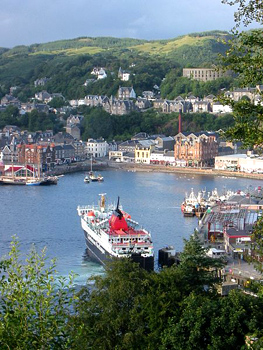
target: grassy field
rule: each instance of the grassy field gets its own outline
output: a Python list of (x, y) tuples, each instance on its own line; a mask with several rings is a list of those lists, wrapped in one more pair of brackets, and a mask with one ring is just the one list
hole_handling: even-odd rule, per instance
[(215, 36), (208, 36), (198, 37), (186, 35), (182, 37), (175, 39), (167, 41), (153, 41), (131, 47), (132, 49), (136, 49), (137, 51), (150, 54), (158, 54), (160, 55), (170, 53), (184, 46), (204, 46), (205, 43), (209, 40), (215, 40)]

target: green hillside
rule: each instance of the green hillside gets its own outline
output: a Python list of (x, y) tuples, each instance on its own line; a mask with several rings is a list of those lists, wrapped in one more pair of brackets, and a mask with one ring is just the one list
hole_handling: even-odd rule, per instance
[[(98, 37), (99, 38), (83, 37), (70, 40), (63, 40), (40, 44), (35, 44), (28, 46), (18, 46), (11, 49), (0, 48), (0, 97), (9, 91), (10, 86), (18, 86), (18, 96), (22, 101), (33, 95), (38, 88), (34, 88), (34, 80), (44, 77), (51, 78), (45, 88), (51, 92), (62, 92), (66, 98), (79, 98), (90, 93), (114, 95), (122, 82), (117, 77), (119, 66), (131, 73), (131, 79), (128, 84), (133, 84), (138, 94), (144, 90), (151, 90), (155, 84), (160, 86), (163, 80), (170, 71), (174, 69), (179, 71), (184, 67), (208, 67), (215, 63), (219, 53), (225, 52), (226, 48), (222, 41), (228, 38), (228, 32), (213, 31), (211, 32), (195, 33), (168, 40), (157, 40), (151, 41), (126, 38)], [(86, 79), (95, 78), (90, 74), (94, 66), (103, 67), (107, 70), (108, 78), (103, 81), (99, 81), (86, 87), (83, 85)]]

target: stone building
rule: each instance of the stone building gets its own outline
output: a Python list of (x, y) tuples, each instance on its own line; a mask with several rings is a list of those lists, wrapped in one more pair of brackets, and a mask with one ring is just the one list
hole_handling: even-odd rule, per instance
[(185, 77), (196, 80), (202, 81), (206, 81), (215, 80), (225, 76), (230, 74), (228, 73), (224, 73), (224, 72), (220, 70), (218, 71), (212, 68), (183, 68), (183, 77)]
[(187, 166), (196, 166), (200, 167), (205, 166), (212, 165), (216, 156), (218, 155), (218, 148), (217, 135), (214, 133), (202, 132), (200, 133), (178, 133), (175, 137), (174, 155), (176, 160), (180, 161), (184, 160)]
[(17, 145), (18, 163), (22, 164), (26, 164), (33, 165), (36, 167), (40, 167), (41, 170), (45, 171), (49, 170), (54, 167), (55, 163), (55, 145), (56, 144), (53, 143), (44, 145), (30, 144), (21, 144)]

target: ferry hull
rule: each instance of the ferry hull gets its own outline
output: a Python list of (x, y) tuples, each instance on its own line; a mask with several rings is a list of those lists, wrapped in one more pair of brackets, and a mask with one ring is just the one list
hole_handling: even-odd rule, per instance
[[(85, 239), (88, 252), (89, 256), (94, 260), (98, 262), (103, 265), (104, 265), (109, 261), (114, 258), (114, 257), (109, 254), (106, 250), (102, 251), (95, 246), (89, 239), (88, 233), (84, 230)], [(139, 263), (140, 267), (141, 267), (148, 271), (153, 271), (154, 269), (154, 258), (153, 256), (145, 257), (140, 254), (134, 254), (136, 253), (130, 255), (130, 257), (134, 262)]]

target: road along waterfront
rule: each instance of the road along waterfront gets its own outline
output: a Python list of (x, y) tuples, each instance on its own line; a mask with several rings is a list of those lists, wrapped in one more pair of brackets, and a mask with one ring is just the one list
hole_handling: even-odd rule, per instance
[[(182, 174), (207, 175), (216, 176), (237, 177), (253, 179), (263, 180), (263, 174), (249, 173), (239, 172), (235, 172), (224, 170), (216, 170), (213, 168), (206, 168), (184, 167), (176, 167), (172, 166), (158, 165), (137, 163), (117, 163), (104, 158), (98, 160), (93, 166), (94, 170), (98, 170), (99, 171), (109, 169), (117, 169), (129, 171), (135, 171), (158, 172), (165, 172)], [(79, 163), (75, 163), (68, 165), (57, 166), (51, 173), (53, 175), (57, 175), (76, 172), (83, 171), (90, 171), (90, 161), (86, 161)]]

